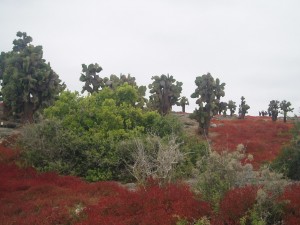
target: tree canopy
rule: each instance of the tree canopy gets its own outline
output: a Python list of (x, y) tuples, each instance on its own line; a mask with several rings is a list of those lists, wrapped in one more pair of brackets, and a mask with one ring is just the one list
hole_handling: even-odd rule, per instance
[(230, 116), (233, 116), (234, 112), (235, 113), (237, 106), (236, 107), (236, 102), (235, 102), (231, 100), (229, 100), (227, 106), (230, 111)]
[(97, 74), (99, 73), (103, 70), (102, 69), (97, 63), (93, 64), (89, 64), (88, 67), (86, 64), (82, 64), (82, 72), (80, 77), (80, 81), (85, 82), (81, 92), (83, 93), (86, 91), (90, 93), (97, 92), (99, 91), (99, 89), (104, 87), (105, 85), (103, 79)]
[(200, 133), (207, 135), (209, 130), (211, 118), (218, 112), (219, 108), (220, 98), (225, 95), (224, 88), (225, 90), (225, 83), (220, 84), (220, 80), (218, 78), (215, 80), (210, 73), (208, 73), (201, 76), (196, 77), (195, 83), (197, 87), (194, 93), (190, 96), (193, 98), (197, 98), (196, 102), (200, 108), (195, 110), (196, 118), (199, 123)]
[[(82, 89), (81, 93), (84, 93), (86, 91), (91, 94), (95, 92), (98, 92), (102, 90), (106, 87), (111, 88), (109, 89), (115, 90), (119, 87), (126, 83), (126, 84), (130, 86), (125, 87), (128, 91), (131, 87), (137, 90), (137, 94), (135, 102), (136, 106), (143, 108), (147, 102), (147, 99), (145, 98), (146, 92), (146, 86), (138, 86), (135, 80), (135, 77), (133, 77), (129, 74), (127, 75), (121, 74), (119, 77), (113, 74), (109, 77), (105, 77), (101, 78), (98, 74), (102, 71), (102, 67), (101, 67), (96, 63), (94, 64), (90, 64), (87, 66), (86, 64), (82, 64), (82, 72), (80, 77), (80, 81), (84, 82), (84, 85)], [(120, 90), (117, 92), (120, 93)]]
[(249, 109), (250, 109), (250, 107), (247, 103), (246, 105), (245, 97), (243, 95), (241, 98), (241, 104), (239, 106), (239, 117), (240, 119), (244, 119), (246, 114), (247, 114)]
[(286, 122), (287, 118), (287, 113), (289, 112), (293, 112), (294, 108), (291, 108), (291, 103), (288, 101), (284, 100), (280, 102), (280, 109), (281, 109), (284, 116), (284, 122)]
[(270, 115), (271, 113), (272, 119), (272, 121), (276, 121), (278, 116), (279, 110), (279, 101), (277, 100), (271, 100), (269, 104), (268, 111)]
[(59, 94), (65, 87), (65, 84), (61, 82), (58, 75), (51, 68), (50, 63), (46, 63), (45, 59), (43, 59), (43, 50), (42, 46), (35, 46), (31, 44), (32, 38), (24, 32), (17, 32), (18, 39), (13, 41), (13, 50), (8, 52), (2, 52), (0, 58), (0, 78), (2, 82), (2, 94), (4, 105), (5, 117), (13, 117), (16, 119), (20, 118), (24, 121), (32, 121), (34, 113), (41, 108), (43, 108), (51, 105)]
[(158, 110), (158, 111), (161, 115), (165, 115), (169, 113), (171, 110), (173, 105), (177, 104), (182, 90), (182, 82), (180, 82), (176, 81), (173, 77), (168, 74), (169, 75), (153, 76), (151, 79), (154, 81), (148, 86), (150, 90), (149, 105), (154, 109)]
[(142, 85), (140, 87), (136, 82), (136, 78), (130, 75), (131, 74), (126, 75), (124, 74), (120, 74), (119, 77), (113, 74), (108, 78), (108, 77), (103, 78), (107, 87), (112, 88), (110, 89), (115, 90), (119, 87), (125, 84), (127, 85), (127, 89), (131, 87), (137, 91), (137, 93), (135, 105), (141, 108), (143, 108), (147, 102), (147, 99), (145, 98), (147, 87)]
[(187, 97), (184, 96), (180, 98), (179, 102), (175, 103), (178, 105), (176, 106), (181, 106), (182, 108), (182, 112), (185, 113), (185, 106), (190, 104), (189, 103), (189, 102)]

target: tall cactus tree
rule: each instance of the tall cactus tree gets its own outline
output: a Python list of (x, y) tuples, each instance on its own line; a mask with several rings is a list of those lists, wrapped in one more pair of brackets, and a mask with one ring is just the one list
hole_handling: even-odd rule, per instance
[(241, 104), (239, 106), (239, 117), (240, 119), (244, 119), (246, 114), (247, 114), (249, 109), (250, 109), (250, 107), (247, 103), (246, 105), (245, 97), (243, 95), (241, 98)]
[(223, 114), (223, 116), (226, 116), (227, 114), (228, 105), (227, 102), (219, 102), (218, 105), (218, 114)]
[(284, 116), (284, 121), (286, 124), (287, 118), (287, 113), (289, 112), (293, 112), (294, 108), (289, 107), (291, 106), (291, 103), (286, 101), (287, 100), (282, 100), (284, 101), (281, 101), (280, 105), (280, 109), (281, 109)]
[(136, 106), (142, 108), (143, 108), (148, 99), (145, 98), (146, 92), (146, 86), (138, 86), (135, 80), (135, 77), (133, 77), (129, 74), (127, 75), (121, 74), (119, 77), (113, 74), (109, 77), (107, 77), (101, 78), (98, 73), (102, 72), (102, 67), (101, 67), (96, 63), (94, 64), (89, 64), (89, 66), (82, 64), (82, 72), (80, 77), (80, 81), (85, 82), (85, 83), (82, 89), (82, 94), (86, 91), (92, 94), (92, 93), (101, 91), (104, 87), (108, 87), (113, 90), (116, 91), (117, 88), (125, 84), (125, 83), (137, 89), (138, 95), (138, 101), (136, 102)]
[(181, 106), (182, 108), (182, 112), (185, 113), (185, 106), (188, 105), (189, 105), (189, 103), (188, 99), (184, 96), (183, 97), (182, 96), (177, 104), (177, 106)]
[(270, 101), (268, 109), (269, 115), (270, 113), (272, 117), (272, 121), (274, 121), (274, 123), (277, 119), (279, 111), (279, 101), (277, 100), (273, 100), (271, 101)]
[(136, 78), (130, 75), (131, 74), (126, 75), (121, 73), (119, 77), (113, 74), (109, 77), (110, 78), (106, 77), (104, 79), (105, 85), (109, 87), (114, 90), (123, 85), (126, 83), (131, 86), (137, 89), (138, 95), (138, 100), (136, 104), (137, 107), (143, 108), (147, 102), (147, 100), (145, 97), (147, 88), (145, 87), (147, 86), (138, 86), (136, 82)]
[[(225, 87), (225, 83), (222, 83), (222, 86), (220, 87), (211, 75), (212, 74), (208, 73), (201, 76), (196, 77), (195, 83), (197, 87), (194, 93), (190, 96), (193, 98), (197, 98), (196, 102), (199, 106), (199, 109), (196, 109), (194, 113), (196, 114), (196, 118), (199, 123), (199, 130), (201, 134), (208, 135), (210, 124), (211, 118), (213, 117), (214, 113), (214, 112), (218, 112), (218, 104), (220, 100), (220, 97), (225, 95), (224, 89)], [(222, 90), (222, 94), (220, 94), (221, 92)]]
[(65, 88), (65, 84), (61, 82), (58, 75), (51, 68), (50, 63), (46, 63), (43, 57), (43, 50), (42, 46), (35, 46), (31, 44), (32, 38), (24, 32), (17, 32), (18, 39), (13, 41), (14, 46), (12, 51), (6, 53), (2, 52), (0, 58), (0, 78), (2, 82), (2, 94), (5, 108), (4, 110), (7, 117), (12, 117), (16, 119), (22, 119), (22, 121), (31, 122), (33, 121), (33, 114), (40, 109), (48, 106), (52, 104), (60, 92)]
[(135, 77), (132, 77), (129, 73), (128, 75), (122, 74), (120, 74), (119, 78), (118, 76), (113, 74), (109, 77), (105, 77), (104, 79), (105, 81), (105, 85), (109, 87), (114, 90), (118, 87), (126, 83), (132, 86), (137, 86), (135, 79)]
[(224, 97), (225, 95), (224, 88), (225, 90), (225, 83), (221, 83), (218, 77), (217, 79), (216, 77), (215, 84), (216, 82), (215, 93), (217, 101), (215, 102), (217, 102), (218, 110), (215, 112), (214, 113), (215, 115), (219, 112), (223, 110), (220, 108), (224, 108), (224, 103), (221, 104), (221, 100), (220, 102), (221, 97)]
[(237, 106), (236, 107), (236, 102), (235, 102), (231, 100), (229, 100), (227, 106), (230, 112), (230, 116), (232, 117), (236, 110)]
[(100, 90), (105, 86), (104, 81), (98, 74), (99, 73), (103, 70), (102, 69), (97, 63), (93, 64), (89, 64), (88, 67), (86, 64), (82, 64), (82, 72), (79, 80), (85, 83), (83, 87), (81, 92), (83, 93), (86, 91), (90, 93), (98, 92)]
[(169, 75), (154, 76), (152, 77), (153, 83), (148, 86), (150, 90), (150, 94), (149, 100), (151, 107), (152, 107), (157, 110), (161, 115), (165, 115), (169, 113), (171, 110), (173, 105), (177, 104), (182, 90), (182, 82), (180, 82), (176, 81), (173, 77), (168, 74)]

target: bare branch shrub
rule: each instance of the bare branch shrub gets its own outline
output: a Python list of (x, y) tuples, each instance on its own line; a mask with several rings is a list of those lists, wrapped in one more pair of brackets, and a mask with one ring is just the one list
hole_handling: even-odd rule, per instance
[(160, 137), (152, 135), (143, 140), (141, 139), (135, 139), (135, 148), (132, 154), (134, 164), (129, 166), (132, 174), (140, 184), (145, 184), (146, 180), (151, 177), (158, 180), (160, 184), (171, 182), (176, 172), (176, 168), (178, 164), (184, 160), (184, 154), (180, 150), (180, 145), (182, 144), (177, 142), (177, 137), (173, 135), (170, 136), (167, 141), (162, 140)]

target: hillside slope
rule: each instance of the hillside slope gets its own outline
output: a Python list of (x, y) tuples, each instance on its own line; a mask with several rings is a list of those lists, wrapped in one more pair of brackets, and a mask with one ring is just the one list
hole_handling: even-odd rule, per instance
[[(136, 224), (155, 225), (160, 224), (173, 225), (178, 218), (185, 218), (191, 222), (204, 216), (211, 219), (211, 224), (226, 224), (221, 222), (225, 218), (233, 216), (238, 222), (241, 215), (247, 212), (247, 208), (240, 212), (241, 207), (236, 207), (238, 203), (243, 207), (249, 198), (248, 189), (235, 189), (220, 203), (226, 206), (222, 217), (212, 211), (208, 203), (196, 198), (186, 185), (178, 184), (172, 184), (163, 188), (154, 185), (144, 188), (139, 188), (134, 191), (129, 191), (115, 182), (104, 182), (88, 183), (78, 178), (70, 176), (60, 176), (54, 173), (38, 173), (34, 168), (22, 168), (18, 152), (6, 146), (7, 140), (0, 144), (0, 224), (7, 225), (21, 224), (25, 225), (40, 224), (46, 225), (59, 224), (107, 224), (116, 224), (123, 225)], [(258, 166), (263, 162), (272, 160), (280, 151), (281, 147), (291, 139), (289, 131), (293, 124), (285, 124), (280, 121), (274, 123), (266, 118), (248, 117), (244, 120), (232, 119), (225, 119), (217, 116), (212, 122), (216, 125), (210, 132), (209, 139), (213, 148), (218, 151), (229, 150), (234, 150), (237, 144), (243, 143), (246, 147), (246, 151), (254, 155), (254, 165)], [(299, 224), (300, 218), (300, 185), (293, 185), (283, 194), (282, 199), (288, 199), (290, 203), (285, 210), (286, 214), (284, 218), (286, 224)], [(197, 132), (198, 123), (188, 118), (188, 114), (178, 115), (184, 124), (186, 133), (202, 138)], [(256, 195), (253, 195), (253, 203)]]
[[(292, 136), (290, 130), (294, 124), (290, 123), (283, 123), (283, 121), (278, 121), (274, 122), (268, 117), (257, 117), (247, 116), (244, 120), (238, 119), (235, 117), (230, 118), (230, 117), (217, 116), (212, 119), (211, 124), (214, 125), (210, 128), (210, 132), (208, 138), (213, 150), (220, 152), (225, 151), (231, 151), (235, 150), (238, 144), (243, 144), (246, 149), (246, 153), (252, 154), (254, 158), (252, 163), (256, 168), (263, 163), (272, 161), (280, 152), (281, 148), (291, 140)], [(177, 114), (184, 125), (184, 131), (190, 135), (199, 135), (199, 139), (201, 137), (198, 133), (198, 125), (197, 121), (190, 119), (188, 114)]]

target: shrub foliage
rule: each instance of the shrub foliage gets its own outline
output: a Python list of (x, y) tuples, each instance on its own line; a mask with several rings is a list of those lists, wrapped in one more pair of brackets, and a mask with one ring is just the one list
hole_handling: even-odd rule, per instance
[(272, 162), (271, 166), (276, 170), (283, 173), (289, 178), (295, 180), (300, 180), (300, 127), (300, 123), (296, 122), (292, 130), (293, 138), (289, 145), (284, 146), (281, 152), (276, 159)]
[(149, 132), (155, 133), (162, 137), (175, 133), (179, 134), (181, 130), (181, 125), (173, 115), (162, 117), (157, 112), (149, 111), (143, 111), (140, 107), (136, 107), (134, 103), (130, 99), (119, 101), (118, 92), (122, 91), (122, 97), (127, 96), (137, 96), (125, 93), (136, 93), (137, 91), (134, 87), (130, 86), (126, 83), (115, 90), (107, 88), (86, 97), (80, 97), (78, 93), (67, 92), (63, 92), (53, 106), (48, 108), (44, 112), (45, 120), (38, 124), (29, 125), (24, 127), (19, 143), (23, 150), (23, 154), (30, 164), (42, 171), (57, 171), (63, 174), (71, 174), (81, 176), (91, 181), (104, 180), (121, 180), (128, 179), (126, 161), (123, 160), (124, 152), (120, 152), (121, 148), (117, 148), (120, 142), (142, 136)]

